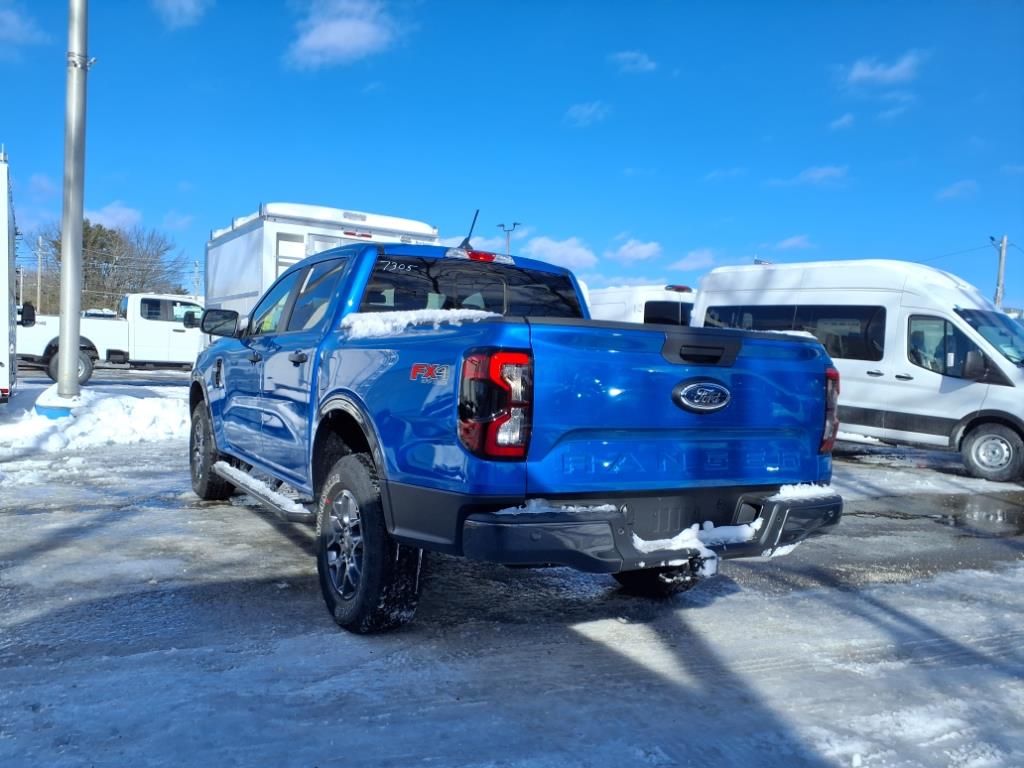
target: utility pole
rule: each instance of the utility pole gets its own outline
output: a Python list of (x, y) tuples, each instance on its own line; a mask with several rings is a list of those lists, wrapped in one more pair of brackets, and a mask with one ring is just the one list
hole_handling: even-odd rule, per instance
[(503, 222), (497, 226), (505, 233), (506, 245), (506, 251), (505, 253), (506, 257), (510, 257), (510, 243), (511, 233), (522, 223), (518, 222), (513, 222), (511, 228), (506, 228)]
[[(997, 282), (994, 303), (996, 307), (1001, 310), (1004, 292), (1004, 285), (1006, 254), (1008, 242), (1008, 236), (1004, 234), (998, 246), (999, 252), (999, 257), (997, 275)], [(995, 245), (995, 237), (990, 237), (991, 242)]]
[(43, 240), (42, 236), (38, 236), (36, 248), (37, 264), (36, 308), (37, 312), (41, 312), (41, 282), (42, 266)]
[(82, 258), (86, 93), (87, 72), (92, 63), (87, 54), (87, 0), (69, 0), (69, 15), (66, 94), (65, 145), (61, 239), (60, 332), (58, 371), (58, 395), (63, 398), (73, 398), (79, 396), (78, 366), (82, 277)]
[(194, 298), (199, 296), (199, 284), (200, 280), (199, 261), (195, 259), (193, 263), (194, 268), (193, 281), (193, 285), (194, 289), (193, 294)]

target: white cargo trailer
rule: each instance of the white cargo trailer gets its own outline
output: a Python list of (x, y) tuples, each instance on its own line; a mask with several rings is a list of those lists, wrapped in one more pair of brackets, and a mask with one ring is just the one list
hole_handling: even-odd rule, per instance
[[(4, 345), (0, 359), (0, 404), (7, 403), (16, 386), (17, 374), (16, 349), (16, 328), (22, 321), (17, 305), (16, 286), (15, 251), (16, 230), (7, 154), (0, 148), (0, 255), (0, 301), (4, 302), (0, 310), (0, 344)], [(24, 324), (30, 327), (34, 322), (34, 308), (28, 304), (24, 309)]]
[(205, 304), (207, 308), (232, 309), (245, 316), (259, 297), (288, 267), (305, 257), (337, 246), (356, 243), (380, 243), (439, 244), (438, 229), (421, 221), (356, 211), (293, 203), (263, 203), (255, 214), (235, 219), (230, 227), (212, 232), (206, 247)]

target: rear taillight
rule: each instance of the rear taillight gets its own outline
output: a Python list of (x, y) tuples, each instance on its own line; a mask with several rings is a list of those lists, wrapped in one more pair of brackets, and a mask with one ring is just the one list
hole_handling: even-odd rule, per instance
[(840, 392), (840, 374), (836, 369), (829, 367), (825, 373), (825, 416), (823, 434), (819, 450), (821, 454), (829, 453), (833, 450), (839, 426), (837, 412), (838, 400)]
[(508, 460), (525, 459), (528, 447), (532, 423), (533, 363), (530, 352), (503, 350), (485, 350), (472, 352), (464, 359), (460, 385), (458, 411), (458, 427), (460, 442), (473, 454), (484, 458)]

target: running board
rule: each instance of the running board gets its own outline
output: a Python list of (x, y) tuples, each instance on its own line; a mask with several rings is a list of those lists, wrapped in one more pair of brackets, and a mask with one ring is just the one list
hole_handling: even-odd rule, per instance
[(315, 524), (316, 514), (304, 505), (270, 488), (267, 484), (243, 471), (222, 461), (217, 461), (212, 468), (214, 473), (253, 498), (271, 511), (282, 521)]

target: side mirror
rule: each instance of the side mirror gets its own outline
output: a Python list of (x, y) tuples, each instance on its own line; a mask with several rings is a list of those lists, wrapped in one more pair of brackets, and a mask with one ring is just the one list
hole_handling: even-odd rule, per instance
[(190, 311), (185, 313), (182, 321), (185, 328), (196, 328), (201, 325), (195, 311)]
[(36, 319), (36, 312), (33, 304), (29, 303), (24, 303), (21, 309), (21, 318), (17, 323), (24, 327), (31, 327), (35, 325)]
[(969, 350), (966, 354), (962, 374), (964, 379), (978, 381), (984, 379), (987, 373), (987, 362), (983, 354), (977, 350)]
[(203, 314), (200, 323), (201, 331), (212, 336), (233, 337), (237, 336), (239, 315), (237, 311), (220, 309), (206, 309)]

